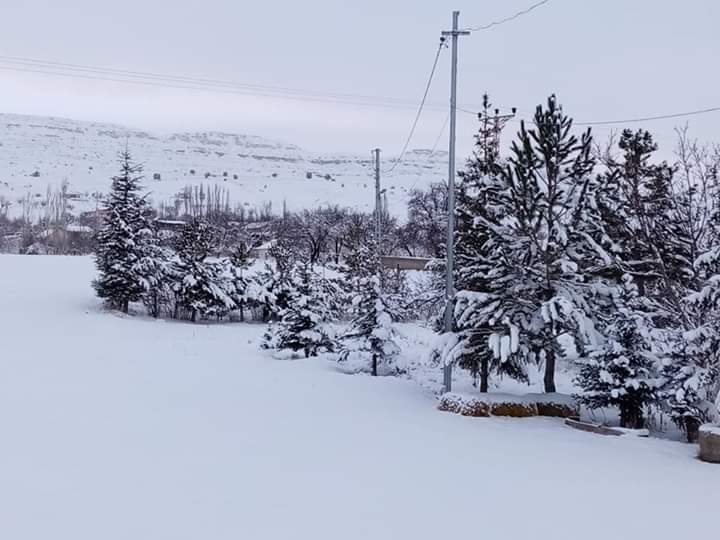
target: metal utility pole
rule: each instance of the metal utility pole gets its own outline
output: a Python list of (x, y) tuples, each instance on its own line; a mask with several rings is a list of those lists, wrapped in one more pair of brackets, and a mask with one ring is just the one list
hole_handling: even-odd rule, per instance
[(382, 263), (380, 258), (381, 256), (381, 235), (382, 231), (381, 214), (382, 214), (381, 209), (382, 205), (381, 198), (380, 175), (380, 148), (373, 149), (373, 153), (375, 160), (375, 231), (376, 249), (376, 253), (378, 265), (377, 272), (380, 273)]
[[(469, 35), (470, 31), (460, 31), (458, 27), (459, 11), (454, 11), (452, 31), (442, 31), (442, 37), (450, 36), (452, 40), (451, 48), (452, 52), (451, 71), (450, 114), (448, 186), (448, 216), (446, 254), (446, 304), (444, 318), (445, 332), (451, 332), (453, 328), (452, 300), (454, 295), (454, 281), (453, 277), (454, 269), (455, 187), (455, 149), (456, 127), (458, 37), (462, 35)], [(445, 392), (451, 391), (452, 385), (452, 365), (448, 363), (444, 368), (443, 378)]]

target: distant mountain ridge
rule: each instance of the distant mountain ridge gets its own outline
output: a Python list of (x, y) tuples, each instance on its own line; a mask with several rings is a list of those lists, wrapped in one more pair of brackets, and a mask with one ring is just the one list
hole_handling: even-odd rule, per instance
[[(75, 209), (81, 211), (95, 205), (92, 194), (106, 192), (117, 169), (117, 153), (127, 145), (134, 159), (144, 165), (145, 184), (154, 202), (169, 201), (187, 185), (220, 184), (230, 192), (233, 203), (257, 206), (270, 202), (277, 209), (284, 203), (292, 210), (330, 204), (336, 204), (368, 210), (373, 204), (373, 165), (370, 158), (353, 155), (311, 152), (294, 145), (256, 136), (212, 131), (161, 135), (111, 124), (70, 120), (61, 118), (0, 114), (0, 201), (13, 216), (19, 213), (22, 199), (40, 200), (49, 187), (57, 188), (64, 183), (74, 195)], [(391, 176), (383, 179), (390, 211), (400, 216), (404, 215), (407, 192), (413, 187), (421, 187), (446, 178), (447, 152), (414, 149), (408, 153)]]

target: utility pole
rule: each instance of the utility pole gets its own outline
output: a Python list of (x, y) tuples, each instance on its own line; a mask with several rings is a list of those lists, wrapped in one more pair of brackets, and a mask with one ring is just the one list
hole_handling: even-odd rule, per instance
[[(470, 31), (460, 31), (458, 27), (459, 11), (454, 11), (452, 31), (442, 31), (442, 37), (450, 36), (452, 40), (451, 48), (452, 52), (451, 71), (450, 114), (448, 186), (448, 212), (446, 258), (446, 302), (444, 318), (445, 332), (451, 332), (453, 325), (452, 301), (454, 294), (454, 281), (453, 276), (454, 270), (455, 186), (455, 149), (456, 127), (458, 42), (459, 35), (469, 35)], [(452, 387), (452, 364), (448, 363), (444, 366), (443, 380), (445, 392), (450, 392)]]
[(382, 222), (381, 224), (382, 214), (381, 190), (380, 183), (380, 148), (373, 149), (373, 153), (375, 160), (375, 229), (376, 251), (377, 262), (378, 266), (377, 270), (379, 278), (382, 263), (381, 260), (381, 244)]

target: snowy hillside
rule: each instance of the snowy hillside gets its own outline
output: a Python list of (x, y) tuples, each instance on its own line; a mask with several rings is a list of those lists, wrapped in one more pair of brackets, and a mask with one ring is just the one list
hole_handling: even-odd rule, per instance
[[(168, 201), (187, 185), (221, 185), (230, 191), (232, 202), (256, 206), (270, 201), (275, 209), (281, 208), (284, 200), (291, 211), (331, 203), (368, 210), (374, 202), (373, 166), (369, 151), (361, 156), (320, 154), (306, 151), (297, 146), (252, 136), (221, 133), (183, 133), (163, 136), (116, 126), (51, 118), (0, 114), (0, 201), (10, 202), (10, 214), (19, 214), (22, 199), (41, 200), (49, 187), (56, 188), (67, 181), (76, 212), (94, 208), (93, 193), (106, 191), (117, 168), (117, 153), (127, 144), (134, 158), (145, 165), (145, 184), (155, 202)], [(414, 186), (423, 186), (446, 177), (447, 153), (442, 151), (416, 150), (408, 153), (393, 175), (384, 179), (390, 212), (403, 216), (407, 191)], [(383, 168), (388, 169), (392, 163), (384, 162)]]
[(599, 436), (566, 428), (559, 419), (466, 418), (436, 411), (434, 397), (408, 380), (341, 375), (331, 361), (279, 361), (257, 348), (264, 324), (198, 325), (119, 316), (102, 310), (89, 285), (93, 273), (91, 258), (0, 256), (2, 352), (0, 359), (0, 538), (13, 540), (298, 539), (326, 540), (475, 538), (576, 540), (713, 538), (720, 470), (695, 459), (696, 446), (653, 439)]

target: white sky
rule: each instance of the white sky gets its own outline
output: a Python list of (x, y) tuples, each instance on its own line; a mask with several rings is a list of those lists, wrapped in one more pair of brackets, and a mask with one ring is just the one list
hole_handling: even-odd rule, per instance
[[(535, 0), (365, 0), (361, 1), (299, 0), (122, 0), (22, 0), (3, 3), (0, 55), (302, 89), (310, 91), (358, 94), (419, 101), (442, 30), (449, 28), (452, 8), (461, 10), (461, 26), (477, 26), (525, 8)], [(720, 106), (719, 36), (720, 2), (716, 0), (551, 0), (548, 4), (508, 24), (461, 38), (459, 102), (476, 104), (485, 90), (500, 107), (517, 106), (524, 117), (553, 91), (576, 121), (620, 119)], [(363, 153), (379, 145), (387, 155), (399, 153), (414, 116), (414, 110), (244, 96), (57, 77), (0, 70), (0, 112), (62, 116), (76, 119), (112, 122), (157, 131), (224, 130), (281, 139), (313, 150)], [(436, 107), (425, 112), (411, 147), (432, 147), (446, 116), (450, 53), (445, 49), (429, 99)], [(687, 119), (694, 135), (703, 140), (720, 141), (717, 128), (720, 112)], [(674, 143), (673, 128), (687, 120), (670, 120), (645, 124), (665, 149)], [(469, 152), (475, 127), (473, 116), (460, 112), (458, 138), (460, 152)], [(595, 132), (604, 139), (610, 128), (602, 127)]]

